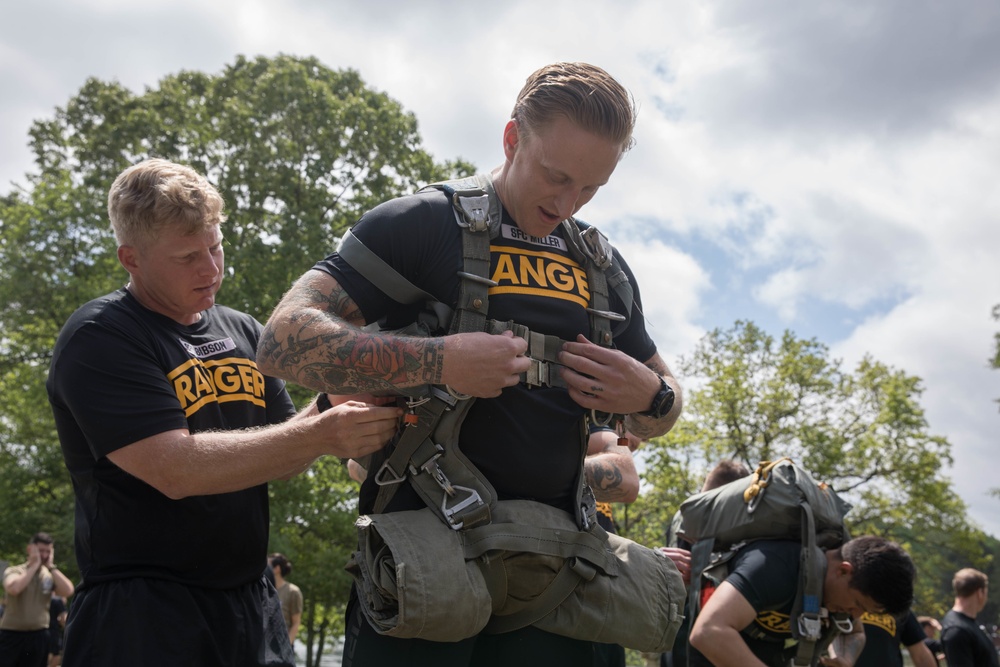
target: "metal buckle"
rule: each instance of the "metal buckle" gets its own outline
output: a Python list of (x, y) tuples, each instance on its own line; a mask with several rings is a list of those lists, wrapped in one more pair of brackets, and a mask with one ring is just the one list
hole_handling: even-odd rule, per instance
[(456, 191), (453, 195), (453, 201), (457, 213), (462, 219), (457, 222), (462, 227), (467, 227), (473, 232), (483, 232), (489, 230), (489, 197), (481, 189)]
[(613, 252), (609, 241), (607, 237), (595, 227), (589, 227), (581, 233), (583, 251), (601, 270), (605, 270), (612, 265)]
[(801, 613), (798, 619), (798, 626), (800, 638), (810, 641), (816, 641), (820, 639), (822, 632), (822, 617), (818, 614), (808, 613)]
[(838, 631), (844, 634), (849, 634), (853, 632), (854, 627), (853, 620), (850, 616), (836, 614), (831, 617), (834, 624), (837, 627)]
[(379, 486), (384, 486), (401, 483), (405, 478), (405, 472), (402, 474), (398, 473), (391, 468), (389, 464), (389, 460), (386, 460), (375, 474), (374, 479), (375, 483)]
[(526, 373), (525, 382), (530, 386), (551, 386), (550, 380), (552, 371), (551, 367), (556, 364), (542, 360), (531, 358), (531, 365)]
[[(420, 466), (420, 469), (430, 475), (432, 478), (448, 496), (454, 495), (455, 489), (444, 472), (436, 462), (443, 454), (444, 450), (440, 445), (436, 445), (438, 452), (431, 457), (430, 459)], [(411, 464), (411, 472), (415, 475), (419, 473)]]
[[(447, 494), (443, 497), (441, 505), (441, 510), (450, 526), (454, 530), (459, 530), (464, 526), (464, 522), (454, 520), (453, 517), (458, 513), (470, 506), (476, 504), (482, 504), (482, 500), (478, 492), (474, 489), (462, 486), (452, 486), (452, 494)], [(449, 497), (456, 491), (462, 491), (469, 494), (466, 498), (449, 507), (448, 502)]]

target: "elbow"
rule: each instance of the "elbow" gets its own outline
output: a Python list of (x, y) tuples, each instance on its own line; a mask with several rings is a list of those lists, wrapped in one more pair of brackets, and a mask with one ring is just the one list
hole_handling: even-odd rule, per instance
[(260, 372), (267, 376), (278, 377), (277, 373), (278, 369), (276, 361), (277, 353), (277, 346), (272, 342), (276, 340), (274, 332), (269, 322), (265, 327), (261, 335), (256, 352), (256, 357), (255, 361)]
[(705, 634), (702, 628), (695, 626), (697, 627), (691, 629), (688, 639), (690, 646), (698, 650), (699, 652), (704, 653), (704, 643), (705, 641), (704, 636)]
[(634, 481), (630, 480), (622, 487), (623, 496), (622, 497), (621, 502), (628, 504), (634, 503), (637, 499), (639, 494), (639, 481), (637, 476)]

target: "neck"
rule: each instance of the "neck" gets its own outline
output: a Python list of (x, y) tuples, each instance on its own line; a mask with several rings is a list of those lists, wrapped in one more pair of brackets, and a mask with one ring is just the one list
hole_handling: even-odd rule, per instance
[(955, 602), (953, 608), (954, 610), (971, 618), (975, 619), (979, 612), (978, 606), (973, 598), (955, 598)]

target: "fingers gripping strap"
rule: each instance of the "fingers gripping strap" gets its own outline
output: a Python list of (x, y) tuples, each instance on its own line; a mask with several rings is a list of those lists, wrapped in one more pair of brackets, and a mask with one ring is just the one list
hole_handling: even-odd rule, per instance
[(485, 329), (489, 334), (498, 335), (510, 330), (516, 336), (525, 340), (528, 344), (526, 355), (533, 363), (527, 372), (521, 374), (520, 381), (531, 387), (542, 386), (567, 388), (566, 384), (558, 371), (559, 364), (558, 356), (561, 351), (565, 341), (557, 336), (541, 334), (530, 330), (526, 327), (511, 321), (487, 320)]

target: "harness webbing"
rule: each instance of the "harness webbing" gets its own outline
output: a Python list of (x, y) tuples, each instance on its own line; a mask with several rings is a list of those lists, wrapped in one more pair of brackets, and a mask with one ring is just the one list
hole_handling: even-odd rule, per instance
[[(533, 361), (530, 369), (520, 379), (529, 386), (566, 386), (557, 370), (558, 356), (565, 342), (558, 337), (534, 332), (517, 322), (488, 320), (490, 279), (490, 240), (499, 234), (503, 209), (489, 176), (479, 175), (470, 178), (427, 186), (442, 190), (449, 198), (462, 233), (463, 269), (460, 273), (459, 296), (454, 310), (408, 281), (348, 232), (337, 249), (340, 256), (386, 295), (401, 304), (424, 303), (433, 316), (428, 328), (456, 333), (483, 331), (495, 334), (510, 331), (528, 342), (527, 356)], [(406, 403), (416, 417), (401, 430), (388, 453), (373, 457), (371, 464), (378, 467), (374, 478), (379, 487), (374, 511), (384, 511), (399, 485), (408, 477), (419, 495), (455, 530), (488, 523), (497, 494), (490, 483), (462, 453), (457, 445), (460, 425), (474, 399), (463, 400), (448, 389), (430, 387), (430, 393), (419, 399), (413, 397)], [(590, 340), (599, 345), (610, 346), (613, 339), (612, 322), (624, 322), (627, 318), (610, 310), (609, 279), (627, 308), (632, 307), (633, 291), (606, 238), (594, 227), (581, 228), (572, 218), (562, 223), (571, 257), (586, 270), (590, 295), (588, 311), (591, 325)], [(588, 429), (581, 423), (581, 468), (577, 494), (578, 522), (584, 530), (597, 523), (592, 494), (586, 494), (582, 471)]]

